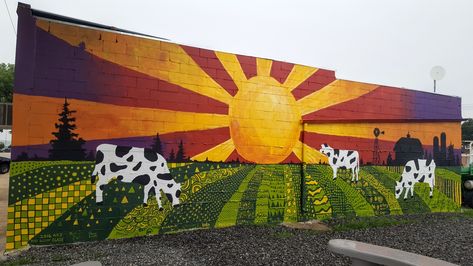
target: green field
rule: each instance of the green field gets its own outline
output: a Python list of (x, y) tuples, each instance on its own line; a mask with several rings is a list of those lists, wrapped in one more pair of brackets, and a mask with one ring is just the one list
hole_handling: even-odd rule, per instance
[[(104, 205), (95, 205), (95, 186), (89, 182), (93, 167), (93, 162), (29, 162), (13, 163), (9, 197), (9, 221), (21, 224), (19, 228), (10, 224), (8, 242), (15, 242), (14, 248), (27, 242), (34, 244), (51, 244), (98, 240), (108, 238), (122, 238), (193, 229), (255, 224), (273, 224), (314, 219), (325, 219), (336, 217), (375, 216), (444, 211), (457, 211), (459, 207), (458, 195), (460, 176), (452, 170), (439, 168), (436, 172), (436, 185), (433, 197), (429, 198), (429, 188), (427, 184), (415, 184), (414, 197), (396, 199), (394, 195), (395, 182), (400, 180), (400, 174), (387, 167), (367, 166), (361, 168), (359, 182), (352, 182), (350, 172), (339, 170), (337, 179), (333, 180), (332, 169), (326, 165), (266, 165), (207, 163), (170, 164), (170, 170), (176, 181), (181, 184), (180, 205), (172, 207), (163, 194), (163, 210), (159, 210), (155, 197), (151, 195), (145, 208), (142, 203), (143, 185), (113, 181), (108, 184), (104, 194)], [(41, 200), (47, 195), (58, 199), (49, 199), (66, 208), (59, 212), (53, 208), (46, 212), (38, 211), (35, 204), (43, 204), (42, 209), (49, 208), (48, 201)], [(79, 187), (83, 188), (78, 194), (72, 190)], [(44, 218), (39, 223), (38, 214)], [(58, 203), (67, 202), (66, 206)]]

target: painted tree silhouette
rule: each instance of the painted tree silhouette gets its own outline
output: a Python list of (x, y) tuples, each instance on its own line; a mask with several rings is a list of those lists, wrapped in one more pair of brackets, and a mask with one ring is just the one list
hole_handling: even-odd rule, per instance
[(155, 138), (153, 138), (153, 144), (151, 145), (151, 149), (155, 152), (162, 155), (163, 154), (162, 151), (162, 146), (161, 141), (159, 135), (159, 133), (157, 133)]
[(168, 162), (174, 162), (176, 160), (174, 152), (174, 150), (172, 149), (168, 159)]
[(77, 133), (72, 133), (76, 129), (76, 125), (74, 123), (76, 119), (72, 116), (76, 111), (69, 109), (69, 103), (67, 102), (67, 98), (65, 98), (62, 112), (58, 114), (59, 116), (59, 123), (55, 123), (55, 127), (58, 131), (51, 134), (56, 138), (50, 141), (51, 147), (49, 151), (49, 158), (53, 160), (84, 160), (86, 156), (86, 152), (83, 146), (86, 142), (81, 138), (79, 138)]
[(183, 144), (182, 139), (179, 144), (177, 153), (176, 154), (176, 161), (179, 162), (184, 162), (186, 158), (185, 157), (185, 153)]

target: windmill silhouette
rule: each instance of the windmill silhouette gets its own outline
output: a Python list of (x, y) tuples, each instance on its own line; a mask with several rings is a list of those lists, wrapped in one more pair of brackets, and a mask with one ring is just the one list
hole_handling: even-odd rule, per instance
[(373, 154), (372, 164), (375, 165), (379, 165), (380, 163), (380, 155), (379, 144), (379, 140), (378, 138), (380, 134), (384, 135), (384, 131), (380, 131), (380, 129), (378, 128), (374, 128), (373, 133), (375, 137), (374, 141)]

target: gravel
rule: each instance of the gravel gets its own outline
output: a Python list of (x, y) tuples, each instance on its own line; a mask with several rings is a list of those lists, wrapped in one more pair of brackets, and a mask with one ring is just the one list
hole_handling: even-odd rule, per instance
[[(339, 238), (348, 239), (386, 246), (437, 258), (461, 265), (473, 265), (473, 240), (471, 236), (473, 229), (473, 216), (458, 214), (428, 214), (391, 217), (392, 224), (380, 227), (344, 230), (351, 220), (331, 220), (327, 225), (339, 229), (329, 232), (321, 232), (288, 228), (280, 226), (239, 226), (222, 229), (197, 230), (171, 234), (136, 238), (44, 247), (33, 247), (15, 256), (9, 256), (3, 263), (9, 264), (52, 265), (68, 265), (89, 260), (98, 260), (104, 265), (299, 265), (350, 265), (349, 259), (332, 253), (327, 249), (327, 244), (330, 239)], [(369, 218), (370, 221), (382, 221), (387, 218)], [(362, 223), (365, 218), (355, 219)]]

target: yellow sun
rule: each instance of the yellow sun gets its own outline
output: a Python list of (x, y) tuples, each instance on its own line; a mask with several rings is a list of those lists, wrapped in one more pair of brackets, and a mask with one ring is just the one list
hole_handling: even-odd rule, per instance
[(300, 124), (301, 114), (295, 99), (291, 93), (272, 77), (262, 76), (257, 76), (250, 79), (242, 85), (239, 91), (235, 96), (230, 104), (229, 112), (230, 124), (230, 132), (236, 149), (241, 156), (249, 161), (261, 163), (278, 163), (284, 160), (292, 151), (298, 140), (301, 128)]

